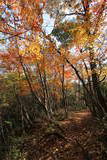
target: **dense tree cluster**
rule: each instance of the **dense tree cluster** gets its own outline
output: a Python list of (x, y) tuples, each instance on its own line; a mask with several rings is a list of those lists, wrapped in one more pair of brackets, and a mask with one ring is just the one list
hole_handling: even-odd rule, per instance
[[(7, 114), (6, 123), (0, 126), (6, 128), (7, 125), (11, 126), (11, 120), (14, 128), (17, 122), (24, 132), (28, 126), (29, 128), (38, 117), (44, 117), (50, 120), (54, 120), (58, 113), (64, 111), (64, 115), (60, 115), (63, 117), (67, 117), (70, 110), (87, 107), (95, 117), (103, 119), (107, 113), (107, 80), (106, 76), (107, 72), (107, 38), (106, 36), (107, 30), (106, 26), (107, 20), (106, 14), (107, 10), (106, 6), (107, 2), (106, 0), (41, 0), (1, 0), (0, 3), (0, 74), (0, 106), (1, 112), (5, 113), (4, 118)], [(50, 17), (50, 21), (53, 21), (53, 26), (47, 19), (47, 23), (46, 27), (44, 22), (46, 17)], [(2, 129), (1, 136), (3, 138), (8, 129)], [(45, 32), (49, 29), (50, 33)]]

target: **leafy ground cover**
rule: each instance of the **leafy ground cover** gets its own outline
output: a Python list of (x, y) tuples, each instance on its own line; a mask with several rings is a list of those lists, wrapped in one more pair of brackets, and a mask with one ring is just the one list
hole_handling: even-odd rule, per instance
[(59, 121), (52, 124), (48, 122), (35, 124), (35, 128), (34, 126), (29, 132), (29, 136), (24, 137), (23, 142), (21, 145), (21, 150), (23, 159), (32, 160), (106, 160), (107, 156), (106, 150), (107, 144), (107, 135), (105, 130), (99, 125), (97, 120), (94, 119), (91, 115), (89, 111), (82, 111), (78, 112), (74, 112), (69, 116), (70, 118), (66, 120)]

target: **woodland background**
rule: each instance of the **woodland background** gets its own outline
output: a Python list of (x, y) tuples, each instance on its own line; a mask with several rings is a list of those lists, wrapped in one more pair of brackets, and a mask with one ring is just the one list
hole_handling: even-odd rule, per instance
[(7, 160), (70, 160), (106, 160), (107, 156), (107, 76), (107, 26), (107, 0), (17, 0), (0, 0), (0, 159)]

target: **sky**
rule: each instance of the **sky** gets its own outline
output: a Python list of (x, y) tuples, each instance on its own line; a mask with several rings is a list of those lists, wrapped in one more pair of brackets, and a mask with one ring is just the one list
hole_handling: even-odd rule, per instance
[(54, 23), (55, 20), (48, 15), (50, 14), (44, 13), (43, 16), (43, 25), (42, 25), (44, 30), (45, 30), (47, 34), (50, 34), (53, 29)]
[[(54, 18), (50, 17), (50, 15), (45, 12), (44, 11), (43, 18), (43, 25), (42, 25), (44, 30), (45, 30), (47, 34), (50, 34), (53, 29), (55, 20)], [(66, 19), (67, 20), (75, 21), (77, 16), (75, 15), (71, 15), (73, 16), (67, 16), (63, 19), (63, 23)], [(69, 13), (68, 9), (65, 13)]]

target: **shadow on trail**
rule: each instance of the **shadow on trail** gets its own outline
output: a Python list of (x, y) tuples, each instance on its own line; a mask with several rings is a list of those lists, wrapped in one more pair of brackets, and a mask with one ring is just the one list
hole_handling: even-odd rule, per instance
[[(26, 159), (29, 160), (98, 160), (100, 147), (96, 142), (96, 135), (98, 134), (96, 130), (96, 122), (92, 117), (89, 111), (84, 111), (80, 112), (75, 112), (71, 114), (69, 119), (67, 120), (59, 121), (59, 124), (62, 129), (63, 129), (64, 133), (60, 133), (56, 130), (53, 132), (48, 133), (48, 135), (43, 129), (43, 133), (45, 132), (47, 134), (42, 134), (42, 133), (38, 136), (37, 137), (38, 133), (36, 131), (36, 129), (32, 134), (33, 136), (26, 140), (23, 152), (26, 153)], [(96, 149), (97, 146), (97, 151)]]

